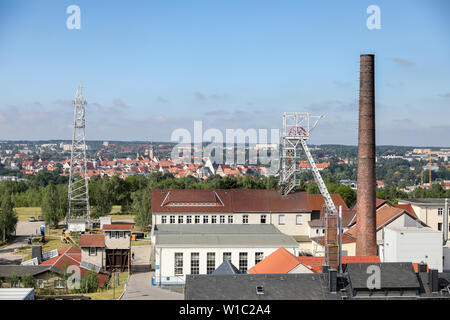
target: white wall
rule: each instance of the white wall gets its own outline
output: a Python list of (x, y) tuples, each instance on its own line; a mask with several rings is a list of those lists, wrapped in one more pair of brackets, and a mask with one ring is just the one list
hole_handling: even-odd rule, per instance
[[(247, 248), (243, 247), (235, 248), (171, 248), (155, 246), (155, 276), (158, 282), (158, 277), (175, 277), (174, 273), (175, 253), (182, 252), (183, 254), (183, 274), (178, 278), (185, 280), (185, 275), (190, 274), (191, 264), (191, 252), (199, 252), (199, 274), (207, 274), (207, 252), (215, 252), (215, 269), (223, 262), (223, 252), (231, 252), (232, 256), (231, 261), (234, 266), (239, 269), (239, 252), (247, 252), (247, 270), (251, 268), (255, 265), (255, 252), (264, 252), (263, 259), (278, 249), (280, 247), (262, 248)], [(285, 248), (294, 255), (297, 255), (296, 249), (292, 248)]]
[(419, 263), (423, 261), (428, 264), (429, 268), (437, 269), (442, 273), (443, 267), (443, 254), (442, 237), (441, 233), (431, 229), (432, 228), (421, 228), (422, 231), (407, 231), (392, 229), (385, 227), (384, 248), (384, 262), (408, 262)]

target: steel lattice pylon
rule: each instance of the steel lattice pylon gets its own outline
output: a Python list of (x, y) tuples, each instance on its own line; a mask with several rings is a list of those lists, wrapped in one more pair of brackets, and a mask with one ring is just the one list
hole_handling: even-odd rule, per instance
[(68, 193), (68, 210), (66, 219), (66, 223), (70, 218), (83, 218), (89, 221), (90, 217), (89, 196), (88, 185), (86, 151), (85, 128), (85, 107), (87, 103), (82, 96), (82, 88), (79, 84), (74, 102), (74, 111), (73, 134), (70, 164), (70, 173)]

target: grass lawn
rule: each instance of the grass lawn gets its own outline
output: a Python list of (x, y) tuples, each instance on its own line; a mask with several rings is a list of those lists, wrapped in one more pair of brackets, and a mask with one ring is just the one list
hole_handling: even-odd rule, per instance
[[(73, 244), (62, 243), (60, 239), (60, 236), (46, 236), (46, 243), (42, 245), (42, 252), (47, 252), (56, 249), (60, 250), (61, 249), (71, 246), (73, 246)], [(31, 245), (28, 245), (23, 248), (19, 250), (16, 254), (25, 254), (28, 256), (24, 257), (24, 261), (30, 259), (31, 257)], [(39, 243), (34, 243), (37, 244)]]
[(140, 240), (138, 241), (131, 241), (131, 245), (134, 246), (139, 246), (150, 245), (151, 243), (151, 241), (149, 240)]
[(20, 207), (15, 209), (18, 215), (19, 221), (28, 221), (28, 220), (30, 216), (34, 216), (37, 221), (38, 216), (41, 215), (41, 208), (39, 207)]
[[(36, 220), (40, 214), (41, 215), (42, 215), (41, 208), (39, 207), (19, 207), (15, 209), (18, 215), (19, 221), (28, 221), (29, 217), (34, 216)], [(121, 209), (121, 206), (113, 206), (110, 216), (111, 216), (112, 220), (133, 219), (134, 219), (134, 215), (130, 214), (119, 214)]]
[[(91, 297), (92, 300), (114, 300), (113, 297), (113, 276), (109, 281), (109, 287), (108, 289), (104, 289), (98, 292), (94, 293), (84, 294), (85, 295)], [(128, 272), (123, 272), (119, 274), (120, 284), (118, 287), (116, 284), (115, 293), (115, 299), (117, 300), (121, 295), (124, 291), (124, 287), (126, 280), (128, 276)]]

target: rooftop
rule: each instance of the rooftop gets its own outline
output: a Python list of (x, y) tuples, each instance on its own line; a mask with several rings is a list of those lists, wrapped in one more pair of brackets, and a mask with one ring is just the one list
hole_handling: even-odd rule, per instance
[(105, 247), (105, 237), (102, 233), (101, 235), (94, 234), (88, 235), (90, 234), (84, 234), (80, 236), (80, 238), (79, 243), (80, 247)]
[[(235, 275), (187, 275), (186, 280), (185, 299), (188, 300), (316, 300), (341, 299), (338, 295), (329, 293), (327, 285), (320, 275), (314, 274), (239, 274)], [(261, 288), (260, 294), (257, 293), (257, 287)]]
[(282, 247), (282, 246), (291, 248), (298, 247), (298, 243), (290, 236), (283, 234), (274, 226), (270, 224), (252, 224), (244, 225), (218, 224), (205, 226), (201, 225), (173, 224), (175, 225), (158, 225), (155, 227), (156, 245), (165, 246), (189, 246), (196, 245), (204, 247), (230, 246), (235, 247)]

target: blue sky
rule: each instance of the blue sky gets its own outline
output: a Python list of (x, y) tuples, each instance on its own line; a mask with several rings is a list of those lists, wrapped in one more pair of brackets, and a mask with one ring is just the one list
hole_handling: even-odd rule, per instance
[[(450, 146), (450, 2), (445, 0), (417, 1), (348, 0), (344, 1), (256, 1), (250, 0), (206, 1), (92, 1), (76, 0), (40, 1), (0, 0), (0, 16), (0, 139), (70, 139), (73, 112), (71, 104), (78, 83), (82, 82), (87, 102), (87, 138), (91, 140), (170, 140), (171, 133), (177, 128), (193, 129), (193, 120), (204, 120), (204, 128), (217, 128), (225, 132), (225, 128), (280, 128), (282, 111), (304, 111), (325, 115), (311, 138), (311, 143), (357, 144), (359, 54), (376, 53), (376, 98), (377, 144)], [(66, 8), (73, 3), (81, 8), (81, 30), (69, 30), (66, 26)], [(366, 27), (367, 7), (374, 4), (381, 8), (381, 30), (370, 30)]]

